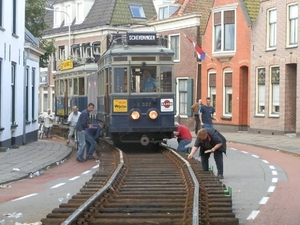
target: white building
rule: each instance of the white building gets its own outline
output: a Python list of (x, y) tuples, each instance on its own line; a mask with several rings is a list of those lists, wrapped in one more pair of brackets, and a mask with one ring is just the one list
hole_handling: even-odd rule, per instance
[(44, 52), (38, 46), (38, 41), (31, 35), (29, 31), (25, 31), (25, 0), (13, 0), (11, 1), (0, 1), (0, 147), (8, 147), (25, 144), (37, 140), (37, 134), (38, 124), (37, 120), (38, 114), (38, 100), (39, 56)]

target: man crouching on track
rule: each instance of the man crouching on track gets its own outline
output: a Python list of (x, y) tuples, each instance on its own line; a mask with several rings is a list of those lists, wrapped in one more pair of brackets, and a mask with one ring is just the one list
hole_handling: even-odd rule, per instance
[(188, 157), (188, 159), (191, 159), (196, 151), (200, 146), (200, 152), (201, 160), (203, 171), (208, 171), (209, 167), (209, 158), (211, 153), (213, 152), (214, 154), (214, 158), (217, 166), (218, 174), (218, 178), (220, 179), (224, 179), (223, 174), (223, 153), (227, 154), (226, 153), (226, 140), (224, 136), (216, 130), (213, 128), (208, 128), (204, 129), (200, 129), (197, 134), (197, 138)]

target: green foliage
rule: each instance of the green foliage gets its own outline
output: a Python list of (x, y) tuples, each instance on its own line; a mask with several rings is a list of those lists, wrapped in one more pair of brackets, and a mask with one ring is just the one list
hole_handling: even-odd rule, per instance
[(40, 42), (40, 47), (46, 51), (40, 58), (40, 67), (45, 68), (43, 67), (48, 67), (48, 61), (52, 54), (53, 53), (56, 51), (54, 44), (54, 39), (50, 40), (50, 41), (43, 39), (41, 39)]
[(40, 39), (40, 48), (44, 49), (46, 51), (44, 55), (40, 57), (40, 67), (47, 67), (48, 65), (48, 61), (51, 55), (55, 52), (54, 41), (55, 40), (50, 40), (50, 41), (43, 39), (42, 38), (43, 32), (47, 29), (49, 28), (46, 23), (44, 19), (46, 14), (45, 6), (47, 5), (47, 0), (26, 0), (25, 13), (25, 26), (35, 37)]

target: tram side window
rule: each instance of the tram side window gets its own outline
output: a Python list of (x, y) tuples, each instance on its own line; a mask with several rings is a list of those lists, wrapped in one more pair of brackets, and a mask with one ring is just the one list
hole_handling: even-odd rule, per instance
[(146, 67), (142, 68), (133, 68), (132, 71), (132, 81), (131, 79), (132, 85), (132, 91), (137, 93), (142, 92), (155, 92), (158, 90), (156, 76), (156, 68), (154, 67)]
[(160, 78), (160, 92), (172, 92), (172, 68), (170, 67), (161, 67)]
[(58, 96), (60, 95), (59, 88), (60, 90), (59, 81), (55, 81), (55, 95)]
[(114, 68), (114, 92), (117, 93), (127, 93), (127, 68)]
[(74, 92), (74, 95), (78, 95), (78, 81), (76, 77), (74, 80), (74, 90), (73, 88)]
[(84, 78), (80, 77), (82, 78), (79, 78), (79, 95), (85, 95), (85, 83)]
[(64, 94), (64, 81), (62, 80), (60, 80), (60, 95), (63, 96)]
[(73, 95), (73, 90), (72, 83), (72, 79), (69, 79), (68, 82), (69, 91), (68, 94), (69, 96)]

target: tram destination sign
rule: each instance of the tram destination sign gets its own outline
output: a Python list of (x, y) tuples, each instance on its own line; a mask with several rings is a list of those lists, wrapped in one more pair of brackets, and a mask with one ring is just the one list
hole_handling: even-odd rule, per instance
[(156, 32), (128, 32), (128, 44), (131, 45), (156, 45), (157, 43), (156, 36)]

